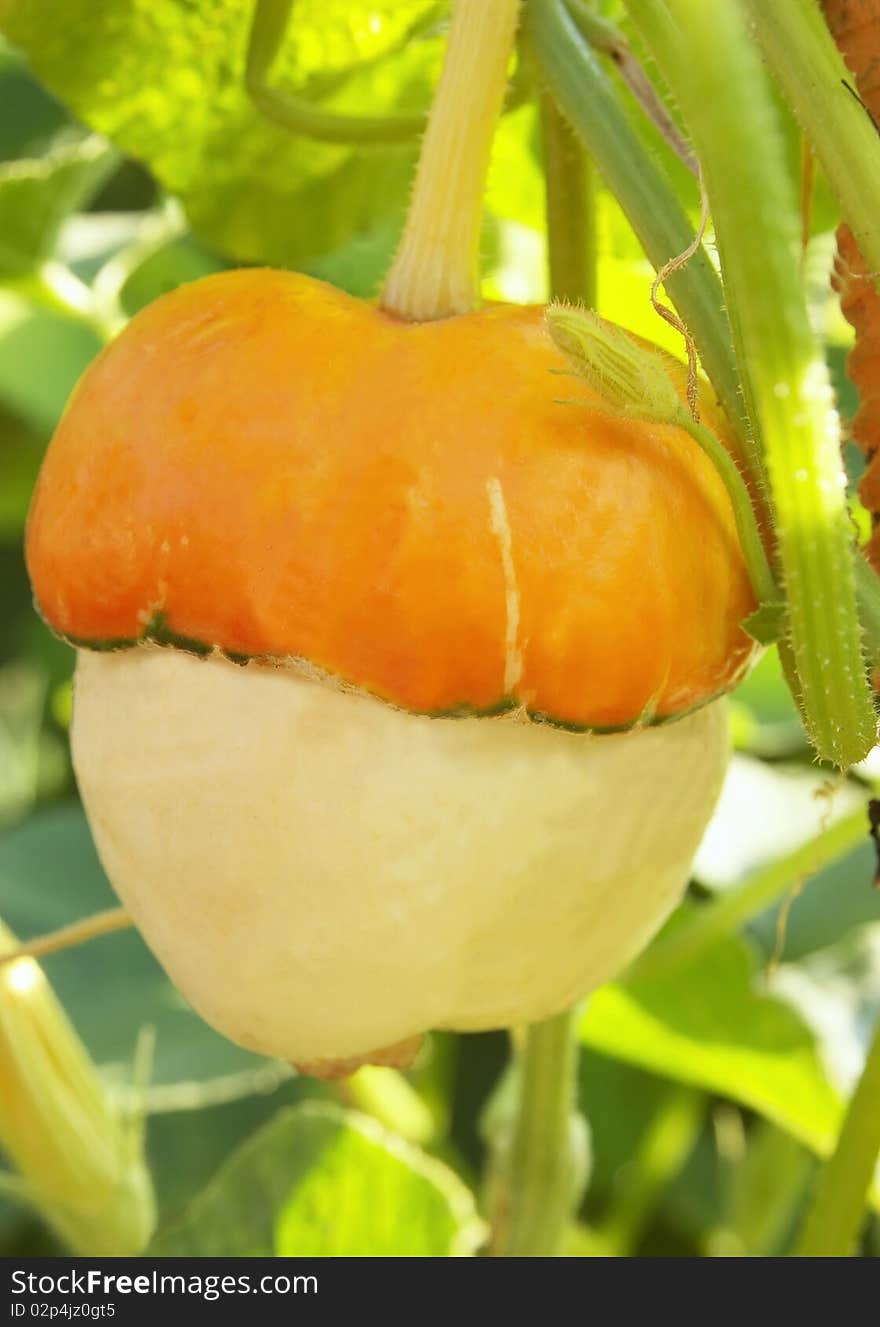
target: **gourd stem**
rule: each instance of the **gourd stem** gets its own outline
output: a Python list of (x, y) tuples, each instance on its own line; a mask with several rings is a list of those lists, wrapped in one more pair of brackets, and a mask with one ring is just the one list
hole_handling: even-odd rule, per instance
[(501, 110), (521, 0), (454, 0), (446, 58), (424, 139), (410, 208), (399, 248), (386, 280), (382, 304), (387, 311), (412, 321), (427, 321), (470, 311), (479, 304), (479, 233), (484, 189), (494, 131)]
[(825, 1167), (814, 1202), (810, 1210), (794, 1252), (798, 1257), (851, 1257), (864, 1215), (867, 1197), (880, 1149), (880, 1022), (878, 1022), (862, 1073), (849, 1104), (834, 1153)]
[(577, 1009), (573, 1009), (526, 1029), (519, 1052), (518, 1103), (510, 1147), (501, 1181), (502, 1196), (497, 1206), (492, 1251), (495, 1256), (520, 1257), (558, 1257), (581, 1182), (575, 1109), (577, 1053), (576, 1029)]

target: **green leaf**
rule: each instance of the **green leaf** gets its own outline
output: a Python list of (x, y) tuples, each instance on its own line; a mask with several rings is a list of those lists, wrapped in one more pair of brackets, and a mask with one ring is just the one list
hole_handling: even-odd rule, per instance
[(0, 539), (18, 538), (22, 534), (32, 491), (43, 455), (43, 439), (14, 415), (5, 410), (0, 402)]
[[(261, 115), (248, 98), (244, 83), (244, 65), (252, 6), (237, 0), (153, 0), (146, 6), (125, 0), (72, 0), (60, 7), (52, 0), (0, 0), (0, 28), (26, 52), (38, 77), (84, 121), (150, 167), (160, 183), (181, 198), (196, 229), (222, 251), (239, 259), (300, 266), (402, 223), (418, 144), (358, 149), (299, 138)], [(298, 0), (271, 81), (325, 109), (360, 113), (427, 108), (437, 75), (442, 48), (442, 30), (435, 20), (445, 9), (433, 0)]]
[(181, 1223), (160, 1234), (148, 1251), (154, 1256), (321, 1256), (422, 1257), (467, 1256), (474, 1252), (483, 1235), (471, 1193), (448, 1168), (387, 1132), (367, 1117), (324, 1103), (308, 1103), (279, 1114), (234, 1154), (192, 1206)]
[(0, 665), (0, 826), (5, 826), (29, 809), (35, 798), (38, 784), (40, 745), (40, 731), (45, 702), (46, 681), (40, 671), (22, 660)]
[(17, 160), (0, 165), (0, 278), (24, 278), (52, 255), (61, 225), (68, 215), (84, 206), (105, 180), (116, 161), (116, 155), (108, 143), (96, 135), (85, 138), (60, 142), (55, 148), (39, 158)]
[(771, 982), (773, 991), (787, 1002), (814, 1032), (831, 1080), (844, 1096), (849, 1096), (858, 1081), (880, 1012), (880, 934), (876, 926), (853, 931), (796, 960), (783, 959), (773, 971)]
[(743, 629), (758, 643), (766, 646), (774, 643), (780, 639), (784, 631), (786, 608), (784, 601), (761, 603), (758, 608), (742, 622)]
[[(60, 953), (44, 960), (45, 970), (96, 1062), (116, 1083), (128, 1085), (133, 1045), (140, 1027), (151, 1024), (156, 1034), (155, 1062), (146, 1106), (153, 1111), (191, 1109), (270, 1088), (287, 1072), (280, 1066), (243, 1050), (210, 1029), (181, 998), (135, 931), (130, 929)], [(22, 940), (39, 935), (117, 903), (99, 863), (84, 815), (77, 803), (39, 812), (18, 829), (0, 839), (0, 914)]]
[(92, 331), (78, 323), (28, 305), (25, 301), (0, 290), (0, 403), (38, 435), (47, 438), (54, 429), (76, 381), (100, 348), (100, 343)]
[[(786, 961), (794, 961), (826, 949), (858, 933), (869, 935), (880, 919), (880, 893), (873, 883), (877, 864), (876, 851), (868, 837), (866, 816), (865, 838), (857, 849), (829, 865), (808, 880), (793, 902), (786, 899), (766, 910), (750, 924), (749, 932), (767, 955), (774, 954)], [(785, 910), (783, 942), (779, 941), (781, 913)]]
[(824, 1155), (832, 1148), (841, 1116), (840, 1102), (820, 1060), (813, 1035), (792, 1009), (757, 988), (751, 951), (742, 940), (730, 936), (674, 972), (602, 988), (591, 999), (581, 1025), (582, 1040), (595, 1049), (664, 1076), (717, 1093), (753, 1109), (808, 1146)]
[(63, 110), (49, 93), (40, 87), (28, 72), (21, 57), (0, 39), (0, 102), (4, 112), (0, 119), (0, 161), (36, 153), (43, 144), (60, 129), (66, 118)]
[(255, 1093), (243, 1098), (199, 1109), (152, 1114), (147, 1121), (147, 1157), (156, 1192), (160, 1225), (179, 1219), (188, 1205), (195, 1200), (230, 1155), (279, 1111), (309, 1098), (327, 1096), (326, 1086), (310, 1079), (291, 1077), (270, 1092)]
[(713, 1234), (711, 1246), (714, 1256), (741, 1256), (764, 1257), (781, 1256), (790, 1242), (815, 1162), (797, 1141), (764, 1121), (749, 1131), (745, 1154), (732, 1165), (722, 1229)]

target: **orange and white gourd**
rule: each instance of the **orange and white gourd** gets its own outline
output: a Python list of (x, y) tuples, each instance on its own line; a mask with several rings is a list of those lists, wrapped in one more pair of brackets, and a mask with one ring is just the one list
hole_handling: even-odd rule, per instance
[[(247, 270), (208, 278), (162, 298), (139, 315), (85, 374), (49, 448), (30, 515), (27, 554), (36, 597), (48, 625), (78, 647), (73, 732), (75, 769), (98, 849), (111, 881), (169, 974), (203, 1017), (240, 1044), (328, 1074), (369, 1058), (403, 1061), (420, 1033), (432, 1028), (478, 1029), (544, 1019), (615, 974), (649, 939), (678, 900), (719, 789), (728, 752), (723, 698), (747, 668), (753, 646), (739, 625), (755, 606), (727, 495), (709, 460), (685, 431), (559, 403), (561, 358), (537, 308), (503, 307), (412, 325), (302, 275)], [(727, 441), (724, 423), (707, 400), (702, 419)], [(670, 359), (667, 369), (683, 397), (685, 372)]]

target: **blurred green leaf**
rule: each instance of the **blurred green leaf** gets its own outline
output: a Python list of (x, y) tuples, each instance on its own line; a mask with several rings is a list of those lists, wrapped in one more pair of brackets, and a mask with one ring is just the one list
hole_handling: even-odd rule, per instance
[(731, 1168), (722, 1227), (710, 1235), (710, 1246), (715, 1256), (781, 1256), (794, 1230), (809, 1179), (815, 1165), (809, 1153), (795, 1140), (762, 1120), (747, 1135), (745, 1152)]
[(792, 1007), (813, 1031), (831, 1081), (846, 1095), (852, 1091), (862, 1071), (868, 1045), (880, 1014), (880, 927), (876, 924), (853, 931), (841, 939), (794, 961), (782, 961), (772, 972), (771, 989)]
[(45, 89), (31, 76), (19, 54), (15, 52), (0, 39), (0, 103), (5, 111), (0, 118), (0, 161), (35, 154), (43, 143), (59, 130), (66, 120), (64, 111)]
[(32, 807), (38, 796), (57, 792), (67, 775), (67, 748), (54, 733), (43, 730), (47, 685), (46, 673), (38, 666), (22, 658), (0, 666), (0, 826), (5, 827), (19, 818)]
[[(827, 866), (808, 880), (793, 900), (784, 899), (755, 918), (749, 926), (749, 932), (767, 956), (773, 954), (785, 961), (795, 961), (832, 946), (854, 934), (867, 924), (880, 922), (880, 892), (873, 886), (877, 863), (876, 851), (868, 836), (866, 824), (864, 842), (853, 852)], [(781, 914), (785, 911), (783, 929)]]
[(0, 405), (0, 540), (22, 535), (31, 494), (44, 451), (43, 438)]
[(819, 1057), (814, 1036), (797, 1014), (776, 998), (757, 990), (753, 959), (746, 943), (732, 936), (704, 952), (683, 967), (669, 974), (606, 987), (593, 994), (582, 1023), (582, 1039), (590, 1047), (661, 1075), (720, 1094), (755, 1110), (813, 1149), (825, 1154), (832, 1146), (841, 1116), (841, 1104)]
[[(132, 5), (129, 0), (72, 0), (60, 7), (51, 0), (0, 0), (0, 28), (25, 52), (39, 77), (84, 121), (150, 167), (163, 186), (183, 200), (194, 226), (223, 252), (243, 260), (300, 265), (401, 224), (415, 162), (416, 144), (359, 149), (298, 138), (262, 116), (249, 101), (244, 84), (244, 63), (252, 6), (237, 0), (154, 0), (150, 5)], [(299, 0), (273, 73), (273, 82), (327, 109), (360, 113), (428, 107), (443, 45), (437, 19), (446, 7), (429, 0)]]
[(783, 674), (777, 649), (772, 649), (765, 652), (734, 693), (737, 700), (748, 707), (760, 723), (776, 723), (797, 719), (797, 710)]
[(226, 266), (187, 236), (163, 246), (133, 268), (122, 286), (121, 297), (126, 312), (132, 316), (147, 304), (183, 284), (221, 270)]
[(46, 439), (53, 431), (76, 381), (100, 348), (100, 343), (95, 334), (80, 324), (55, 314), (39, 310), (0, 289), (0, 402), (36, 433)]
[[(152, 1110), (192, 1109), (274, 1087), (287, 1072), (280, 1066), (242, 1050), (209, 1028), (178, 994), (136, 932), (129, 929), (45, 959), (44, 968), (95, 1060), (120, 1087), (127, 1086), (131, 1053), (139, 1029), (148, 1023), (156, 1032), (155, 1063), (146, 1105)], [(98, 861), (84, 815), (77, 803), (40, 811), (19, 828), (0, 838), (0, 915), (23, 940), (40, 935), (117, 903)]]
[(278, 1115), (232, 1156), (190, 1209), (181, 1223), (160, 1234), (149, 1250), (155, 1256), (309, 1256), (436, 1257), (473, 1254), (483, 1234), (471, 1194), (449, 1169), (387, 1132), (367, 1117), (328, 1104), (308, 1103)]
[(308, 1097), (326, 1097), (326, 1087), (311, 1079), (291, 1078), (270, 1091), (199, 1109), (150, 1115), (147, 1124), (147, 1157), (156, 1191), (160, 1222), (178, 1218), (187, 1205), (201, 1192), (230, 1154), (259, 1129), (280, 1109), (297, 1103)]
[(589, 1120), (593, 1141), (594, 1160), (586, 1200), (589, 1212), (594, 1214), (596, 1202), (606, 1202), (618, 1182), (618, 1173), (634, 1159), (641, 1140), (651, 1127), (674, 1088), (667, 1079), (650, 1074), (638, 1067), (585, 1048), (579, 1058), (578, 1102), (580, 1107)]
[(16, 160), (0, 165), (0, 276), (7, 279), (25, 277), (53, 254), (61, 226), (67, 216), (84, 206), (108, 176), (116, 161), (116, 154), (106, 141), (96, 136), (60, 142), (41, 157)]

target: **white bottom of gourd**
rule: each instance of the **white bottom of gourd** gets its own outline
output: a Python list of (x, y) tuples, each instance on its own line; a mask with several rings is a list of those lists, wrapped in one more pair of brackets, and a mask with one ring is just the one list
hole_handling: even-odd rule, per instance
[(110, 654), (80, 652), (76, 675), (73, 750), (77, 776), (101, 860), (117, 892), (174, 982), (208, 1022), (245, 1047), (297, 1063), (353, 1058), (435, 1028), (474, 1030), (545, 1019), (613, 976), (644, 946), (678, 900), (720, 788), (728, 751), (725, 706), (721, 701), (670, 725), (618, 735), (581, 735), (507, 718), (434, 719), (415, 716), (291, 671), (149, 647)]

